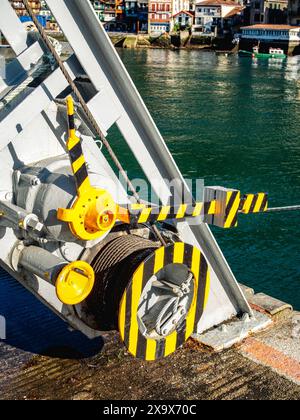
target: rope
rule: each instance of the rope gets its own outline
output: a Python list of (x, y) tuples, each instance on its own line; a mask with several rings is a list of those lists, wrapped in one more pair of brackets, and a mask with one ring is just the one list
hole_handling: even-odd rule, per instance
[[(112, 160), (120, 172), (125, 181), (133, 195), (139, 204), (141, 202), (140, 198), (123, 167), (102, 131), (97, 122), (90, 111), (84, 99), (72, 78), (69, 74), (64, 65), (63, 62), (48, 38), (48, 37), (31, 8), (29, 4), (28, 0), (23, 0), (23, 3), (29, 15), (32, 19), (39, 33), (45, 44), (53, 56), (56, 62), (60, 69), (73, 91), (76, 96), (90, 123), (99, 137), (101, 141), (106, 148)], [(156, 234), (163, 245), (167, 245), (166, 244), (159, 231), (157, 227), (153, 226)]]

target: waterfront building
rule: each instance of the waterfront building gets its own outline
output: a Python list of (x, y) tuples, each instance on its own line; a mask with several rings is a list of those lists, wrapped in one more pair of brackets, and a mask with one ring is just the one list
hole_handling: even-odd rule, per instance
[(171, 27), (173, 31), (174, 28), (181, 29), (191, 28), (194, 22), (194, 13), (189, 11), (183, 10), (172, 16), (172, 23)]
[(255, 25), (247, 26), (241, 28), (242, 38), (245, 39), (254, 39), (258, 41), (278, 41), (276, 40), (283, 41), (300, 41), (300, 27), (285, 25), (261, 24), (257, 24)]
[[(29, 1), (29, 4), (36, 15), (41, 25), (46, 29), (53, 32), (54, 31), (56, 32), (60, 30), (58, 25), (47, 5), (45, 1), (41, 0), (42, 1)], [(10, 0), (11, 4), (15, 10), (21, 21), (25, 24), (32, 22), (31, 18), (27, 14), (27, 12), (24, 5), (22, 1), (16, 1)]]
[(172, 0), (149, 0), (148, 24), (148, 29), (150, 33), (157, 33), (162, 34), (160, 33), (170, 32), (171, 28), (172, 8)]
[(194, 18), (194, 14), (191, 11), (191, 1), (189, 0), (173, 0), (172, 3), (172, 9), (171, 30), (172, 30), (177, 27), (178, 29), (182, 28), (183, 29), (187, 27), (191, 27), (193, 23)]
[(148, 32), (148, 1), (146, 0), (138, 1), (140, 0), (129, 0), (125, 2), (124, 14), (123, 19), (127, 26), (127, 30), (130, 32), (137, 32), (135, 33), (144, 32)]
[[(22, 1), (16, 1), (10, 0), (10, 2), (18, 15), (19, 16), (23, 16), (27, 15), (27, 13), (24, 5)], [(29, 4), (35, 14), (39, 14), (41, 9), (41, 1), (37, 0), (33, 1), (29, 1)]]
[(93, 6), (96, 14), (98, 15), (99, 19), (103, 22), (115, 22), (118, 14), (122, 13), (122, 9), (120, 4), (120, 0), (101, 0), (99, 1), (92, 1)]
[(92, 2), (95, 12), (108, 31), (127, 32), (140, 32), (142, 31), (147, 32), (148, 24), (148, 0), (101, 0)]
[(47, 5), (46, 1), (41, 1), (41, 8), (39, 14), (39, 16), (42, 16), (46, 21), (46, 29), (49, 31), (54, 32), (58, 32), (61, 30), (60, 29), (55, 19)]
[(193, 26), (193, 33), (203, 35), (210, 36), (225, 35), (232, 32), (232, 29), (237, 26), (241, 20), (242, 10), (245, 8), (237, 2), (229, 0), (205, 0), (200, 2), (196, 3), (195, 14), (195, 22)]
[(182, 11), (189, 11), (190, 9), (190, 0), (173, 0), (172, 3), (172, 15), (174, 15)]
[(251, 0), (250, 7), (250, 24), (258, 24), (262, 23), (271, 24), (286, 24), (288, 15), (288, 0)]
[(300, 27), (288, 25), (262, 24), (255, 24), (257, 25), (246, 26), (241, 28), (240, 49), (250, 51), (252, 51), (253, 47), (258, 45), (260, 52), (268, 52), (270, 47), (282, 48), (286, 54), (299, 54), (300, 48)]
[(300, 0), (289, 0), (288, 3), (288, 23), (291, 25), (300, 25)]

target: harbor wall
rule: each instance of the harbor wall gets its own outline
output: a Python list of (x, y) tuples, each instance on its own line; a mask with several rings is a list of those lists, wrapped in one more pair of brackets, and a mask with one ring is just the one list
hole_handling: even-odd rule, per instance
[(232, 38), (214, 38), (207, 36), (201, 36), (189, 33), (189, 31), (180, 31), (182, 32), (170, 34), (166, 33), (158, 36), (145, 34), (134, 35), (132, 34), (109, 34), (111, 40), (116, 47), (129, 48), (155, 48), (176, 49), (180, 48), (193, 49), (208, 49), (217, 50), (232, 51), (235, 46), (232, 42)]
[[(225, 51), (235, 53), (238, 48), (242, 50), (252, 51), (253, 47), (258, 45), (258, 39), (241, 39), (238, 47), (232, 41), (231, 37), (218, 37), (214, 38), (206, 36), (202, 36), (191, 34), (187, 31), (180, 31), (182, 32), (170, 34), (166, 33), (156, 36), (147, 34), (107, 33), (115, 47), (122, 48), (153, 48), (174, 49), (185, 48), (183, 49)], [(261, 52), (267, 53), (270, 47), (275, 47), (283, 49), (284, 53), (291, 56), (300, 54), (300, 42), (296, 41), (286, 42), (288, 41), (260, 41), (259, 46)], [(49, 35), (64, 43), (64, 39), (63, 34), (56, 32), (49, 32)]]

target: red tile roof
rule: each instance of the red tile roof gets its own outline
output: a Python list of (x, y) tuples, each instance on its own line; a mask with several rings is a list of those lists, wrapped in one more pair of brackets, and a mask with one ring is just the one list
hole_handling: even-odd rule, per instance
[(296, 26), (285, 25), (275, 24), (254, 24), (256, 25), (246, 26), (245, 26), (240, 29), (258, 29), (281, 30), (300, 29), (300, 27)]
[(188, 11), (183, 10), (173, 15), (173, 17), (175, 17), (181, 14), (185, 14), (190, 16), (193, 17), (194, 17), (194, 14)]
[(197, 6), (204, 6), (202, 5), (209, 6), (218, 6), (223, 5), (234, 6), (238, 6), (239, 4), (236, 0), (236, 2), (231, 0), (225, 1), (227, 0), (205, 0), (196, 3)]

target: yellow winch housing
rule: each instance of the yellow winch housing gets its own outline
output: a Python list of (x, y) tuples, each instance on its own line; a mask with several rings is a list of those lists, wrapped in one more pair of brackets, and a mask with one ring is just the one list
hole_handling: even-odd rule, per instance
[(117, 207), (111, 196), (107, 191), (89, 187), (77, 197), (71, 209), (58, 209), (57, 216), (59, 220), (69, 223), (69, 226), (74, 236), (82, 240), (91, 241), (99, 238), (112, 229), (115, 224), (117, 216)]

